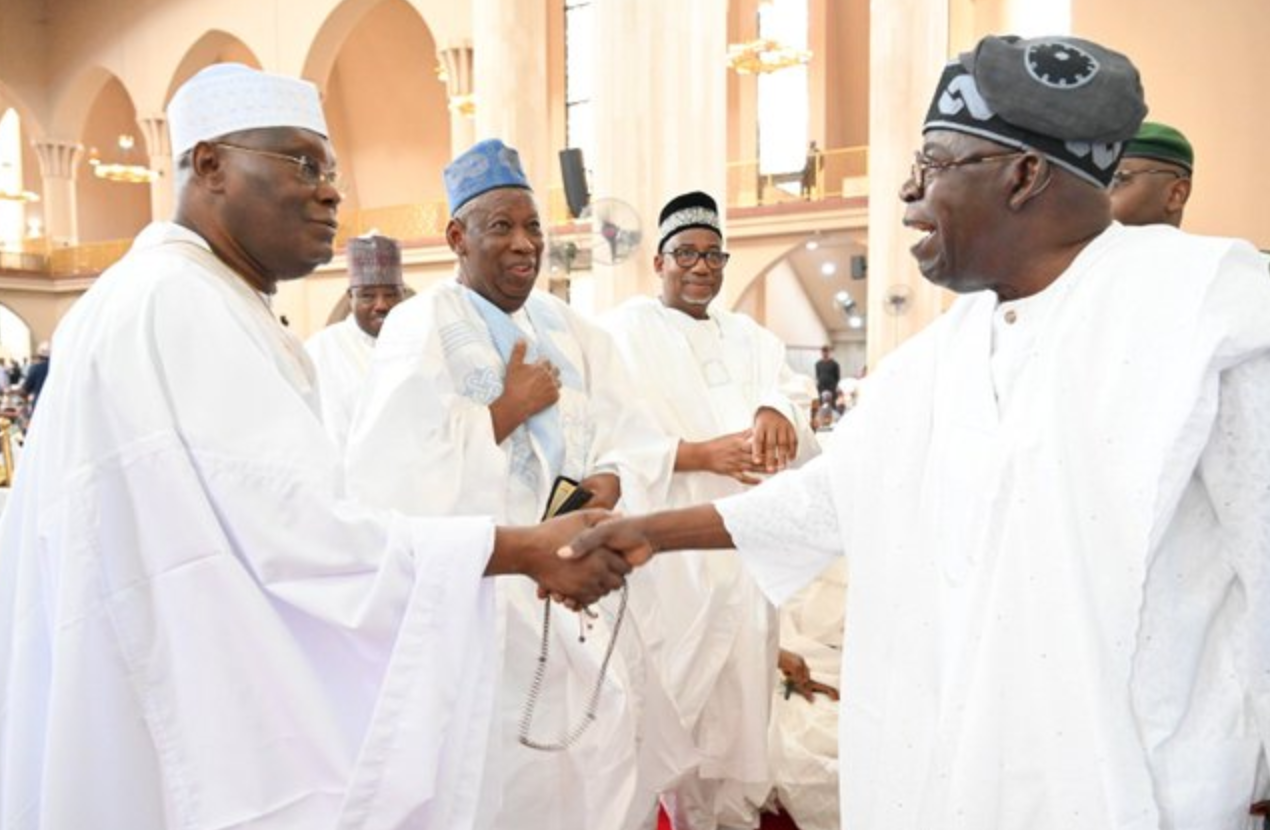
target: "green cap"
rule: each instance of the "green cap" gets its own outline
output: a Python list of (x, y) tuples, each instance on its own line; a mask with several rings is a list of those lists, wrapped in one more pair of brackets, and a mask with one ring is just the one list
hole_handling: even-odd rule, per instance
[(1137, 134), (1129, 141), (1123, 154), (1124, 159), (1136, 157), (1153, 159), (1179, 165), (1191, 173), (1193, 166), (1193, 150), (1191, 144), (1181, 132), (1171, 126), (1154, 122), (1143, 122)]

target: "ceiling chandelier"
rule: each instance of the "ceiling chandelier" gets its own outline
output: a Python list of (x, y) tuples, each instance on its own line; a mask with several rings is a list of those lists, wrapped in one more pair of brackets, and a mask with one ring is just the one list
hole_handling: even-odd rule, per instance
[[(88, 163), (96, 177), (110, 181), (125, 183), (148, 184), (160, 177), (158, 172), (143, 165), (120, 162), (114, 163), (102, 162), (94, 148), (90, 153)], [(132, 135), (121, 134), (117, 143), (125, 158), (131, 155), (135, 145), (135, 140)]]
[(0, 189), (0, 200), (5, 201), (28, 202), (37, 202), (41, 200), (39, 194), (32, 191), (24, 190), (19, 190), (9, 191)]
[(810, 51), (784, 45), (773, 39), (755, 39), (749, 42), (728, 45), (728, 65), (739, 74), (765, 74), (796, 66), (807, 64), (813, 55)]
[[(2, 185), (0, 185), (0, 201), (31, 202), (36, 202), (40, 201), (40, 195), (32, 191), (20, 189), (19, 185), (13, 185), (13, 189), (7, 189)], [(12, 164), (8, 162), (0, 162), (0, 168), (13, 168)]]

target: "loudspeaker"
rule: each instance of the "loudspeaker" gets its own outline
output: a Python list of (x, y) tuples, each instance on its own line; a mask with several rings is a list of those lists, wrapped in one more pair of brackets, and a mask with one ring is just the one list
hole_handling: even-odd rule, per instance
[(864, 280), (867, 276), (867, 257), (863, 255), (853, 255), (851, 258), (851, 265), (850, 274), (852, 279), (857, 280)]
[(566, 148), (559, 152), (562, 176), (568, 209), (573, 218), (577, 218), (589, 203), (589, 193), (581, 149), (575, 148)]

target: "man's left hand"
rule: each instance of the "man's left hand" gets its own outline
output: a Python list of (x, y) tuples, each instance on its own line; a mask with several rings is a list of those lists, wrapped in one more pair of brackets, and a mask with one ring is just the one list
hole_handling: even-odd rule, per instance
[(840, 698), (836, 688), (813, 680), (805, 660), (798, 654), (782, 649), (779, 651), (778, 667), (784, 676), (785, 698), (795, 693), (800, 695), (810, 702), (814, 702), (814, 695), (820, 692), (835, 702)]
[(582, 480), (579, 485), (592, 493), (592, 497), (586, 503), (585, 507), (612, 510), (620, 499), (621, 493), (620, 481), (617, 475), (609, 473), (598, 473), (590, 476)]
[(798, 450), (798, 440), (797, 433), (793, 425), (784, 415), (773, 409), (762, 406), (756, 413), (753, 426), (753, 462), (769, 474), (783, 470), (796, 458)]

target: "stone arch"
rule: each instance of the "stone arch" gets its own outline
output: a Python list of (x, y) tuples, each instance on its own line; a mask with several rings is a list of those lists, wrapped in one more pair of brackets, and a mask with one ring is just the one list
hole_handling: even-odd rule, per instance
[[(131, 238), (148, 223), (151, 217), (150, 185), (143, 183), (126, 183), (101, 179), (93, 175), (92, 161), (148, 166), (150, 158), (145, 135), (140, 131), (135, 104), (129, 91), (117, 76), (108, 72), (103, 75), (95, 72), (92, 81), (82, 86), (81, 93), (91, 89), (94, 93), (79, 104), (84, 110), (78, 117), (80, 130), (73, 135), (85, 148), (76, 178), (76, 209), (78, 217), (78, 239), (83, 243)], [(126, 146), (120, 142), (123, 136), (130, 137), (132, 144)]]
[[(34, 350), (33, 342), (35, 338), (35, 333), (34, 329), (21, 311), (9, 302), (0, 302), (0, 358), (6, 357), (19, 359), (30, 356)], [(16, 337), (11, 335), (8, 330), (12, 323), (12, 317), (23, 327), (24, 331), (20, 331)]]
[(262, 64), (256, 55), (241, 39), (223, 30), (213, 29), (204, 33), (187, 49), (174, 70), (163, 101), (165, 108), (178, 88), (187, 80), (202, 69), (212, 64), (231, 62), (242, 63), (257, 69), (262, 69)]
[(440, 171), (451, 157), (449, 119), (445, 86), (435, 75), (437, 46), (431, 29), (415, 4), (404, 0), (346, 0), (333, 9), (314, 37), (302, 74), (323, 89), (325, 111), (333, 145), (350, 188), (343, 207), (345, 211), (431, 202), (443, 198)]
[(21, 120), (23, 133), (30, 141), (39, 140), (46, 134), (43, 122), (37, 117), (35, 113), (16, 92), (0, 78), (0, 113), (9, 108), (13, 108)]
[(51, 137), (62, 139), (77, 139), (81, 136), (90, 110), (105, 86), (113, 80), (117, 80), (115, 74), (102, 65), (85, 66), (64, 88), (55, 106), (51, 124)]

